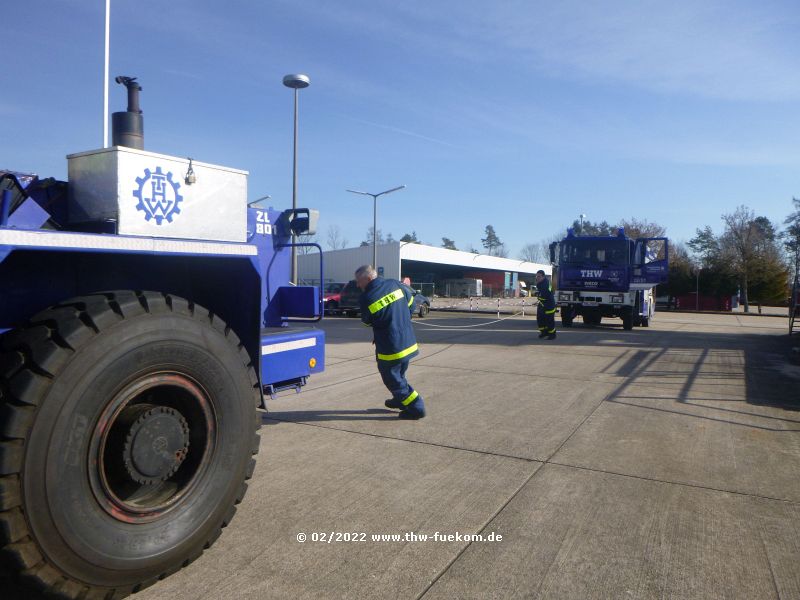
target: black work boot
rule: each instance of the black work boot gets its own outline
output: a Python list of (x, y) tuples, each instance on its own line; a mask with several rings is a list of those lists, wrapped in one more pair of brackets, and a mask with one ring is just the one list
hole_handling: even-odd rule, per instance
[(424, 401), (420, 395), (413, 402), (402, 410), (398, 415), (399, 419), (408, 420), (417, 420), (425, 417), (426, 413)]
[(386, 408), (403, 410), (405, 408), (401, 400), (393, 398), (385, 401)]

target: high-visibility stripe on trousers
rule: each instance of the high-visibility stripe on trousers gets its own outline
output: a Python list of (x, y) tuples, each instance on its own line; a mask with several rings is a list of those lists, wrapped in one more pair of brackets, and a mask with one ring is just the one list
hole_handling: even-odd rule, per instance
[(422, 397), (407, 381), (405, 375), (409, 365), (409, 361), (407, 360), (392, 365), (388, 365), (383, 363), (378, 363), (378, 369), (384, 384), (392, 395), (393, 399), (400, 402), (404, 406), (411, 406), (414, 402), (418, 400), (422, 401)]

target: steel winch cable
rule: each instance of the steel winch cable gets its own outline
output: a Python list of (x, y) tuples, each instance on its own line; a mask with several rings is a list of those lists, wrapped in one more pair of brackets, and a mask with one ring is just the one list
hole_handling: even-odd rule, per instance
[(425, 323), (418, 321), (412, 321), (413, 324), (435, 328), (456, 329), (477, 327), (481, 327), (500, 322), (523, 314), (522, 312), (518, 312), (506, 317), (479, 324), (463, 325), (438, 325), (425, 322)]

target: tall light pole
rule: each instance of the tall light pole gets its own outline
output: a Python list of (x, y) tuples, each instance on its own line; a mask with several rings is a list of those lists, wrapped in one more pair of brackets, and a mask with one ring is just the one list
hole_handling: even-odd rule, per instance
[(699, 276), (700, 272), (702, 269), (702, 267), (698, 267), (696, 273), (696, 311), (699, 312)]
[(365, 195), (373, 197), (373, 267), (377, 268), (377, 197), (388, 194), (406, 188), (405, 184), (397, 187), (375, 194), (354, 190), (346, 190), (346, 191), (357, 194)]
[(580, 233), (582, 236), (583, 232), (583, 221), (586, 217), (586, 214), (583, 214), (583, 213), (579, 215), (580, 223)]
[(110, 31), (110, 0), (106, 0), (105, 7), (105, 21), (104, 44), (104, 77), (103, 118), (103, 148), (108, 148), (108, 107), (109, 85), (109, 75)]
[[(307, 75), (301, 74), (290, 74), (283, 77), (283, 84), (287, 87), (294, 89), (294, 131), (293, 154), (293, 187), (292, 206), (293, 210), (297, 210), (297, 150), (298, 128), (298, 90), (310, 86), (310, 79)], [(291, 258), (291, 280), (294, 285), (297, 285), (297, 258), (296, 247), (292, 245)], [(292, 242), (294, 245), (296, 239), (294, 234), (292, 234)]]

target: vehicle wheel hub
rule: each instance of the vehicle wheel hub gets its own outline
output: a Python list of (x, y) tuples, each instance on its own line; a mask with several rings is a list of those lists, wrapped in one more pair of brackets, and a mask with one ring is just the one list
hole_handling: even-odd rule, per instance
[(154, 484), (165, 481), (177, 471), (187, 456), (189, 445), (189, 426), (185, 418), (175, 409), (162, 406), (152, 407), (137, 405), (125, 410), (131, 412), (126, 420), (132, 421), (126, 437), (123, 452), (123, 462), (130, 478), (140, 484)]

